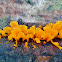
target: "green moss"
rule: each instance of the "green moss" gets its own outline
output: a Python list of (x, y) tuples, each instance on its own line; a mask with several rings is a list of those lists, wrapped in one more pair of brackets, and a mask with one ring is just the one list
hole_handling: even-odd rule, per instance
[(0, 19), (0, 29), (5, 28), (3, 27), (8, 26), (10, 21), (11, 21), (9, 17), (5, 17), (5, 18)]
[(32, 0), (25, 0), (28, 4), (33, 5), (33, 4)]
[(61, 11), (62, 9), (62, 3), (60, 9)]
[(62, 1), (61, 0), (59, 1), (60, 0), (57, 0), (53, 1), (53, 2), (47, 9), (48, 11), (53, 10), (58, 10), (62, 9), (62, 4), (61, 3)]
[(47, 9), (48, 10), (52, 10), (53, 6), (54, 5), (50, 5)]

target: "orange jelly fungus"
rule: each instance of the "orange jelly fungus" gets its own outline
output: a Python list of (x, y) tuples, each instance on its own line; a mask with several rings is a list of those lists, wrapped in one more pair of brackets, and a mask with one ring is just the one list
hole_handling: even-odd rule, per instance
[[(28, 48), (28, 42), (30, 42), (30, 39), (32, 39), (35, 43), (42, 43), (42, 41), (43, 41), (43, 44), (46, 44), (47, 42), (51, 42), (51, 43), (60, 49), (62, 49), (61, 45), (60, 47), (58, 42), (53, 42), (53, 39), (58, 38), (62, 39), (62, 21), (58, 21), (54, 24), (54, 23), (50, 23), (43, 27), (40, 24), (39, 27), (35, 27), (35, 26), (33, 26), (28, 29), (28, 27), (26, 25), (18, 25), (18, 22), (15, 21), (12, 21), (10, 22), (10, 27), (8, 26), (3, 28), (3, 30), (0, 29), (0, 39), (1, 39), (1, 37), (6, 37), (7, 36), (8, 37), (8, 40), (10, 40), (13, 41), (14, 38), (15, 44), (14, 44), (14, 49), (15, 49), (15, 47), (18, 47), (18, 41), (22, 42), (22, 41), (25, 42), (25, 47)], [(46, 42), (44, 41), (43, 40), (46, 40)], [(22, 39), (21, 41), (20, 39)], [(41, 41), (42, 40), (42, 41)], [(26, 41), (26, 42), (25, 41)], [(35, 47), (35, 46), (34, 47)]]
[(1, 40), (1, 36), (0, 34), (0, 38)]

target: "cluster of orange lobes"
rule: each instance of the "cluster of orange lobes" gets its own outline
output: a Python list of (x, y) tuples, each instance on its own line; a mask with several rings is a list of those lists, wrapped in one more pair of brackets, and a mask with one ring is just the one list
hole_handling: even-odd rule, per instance
[[(8, 40), (11, 40), (12, 41), (12, 39), (15, 39), (15, 42), (16, 44), (14, 44), (15, 47), (18, 47), (18, 42), (20, 40), (21, 43), (23, 41), (24, 42), (26, 40), (26, 42), (25, 42), (25, 47), (27, 47), (28, 48), (27, 44), (28, 45), (28, 42), (30, 42), (29, 39), (33, 39), (34, 42), (36, 42), (36, 43), (41, 43), (43, 41), (44, 44), (46, 44), (47, 42), (50, 42), (55, 45), (55, 46), (58, 47), (59, 49), (62, 49), (62, 47), (61, 46), (60, 47), (58, 42), (53, 42), (53, 39), (58, 38), (62, 39), (62, 21), (58, 21), (55, 24), (54, 23), (50, 23), (45, 26), (45, 27), (43, 27), (40, 24), (39, 27), (35, 27), (35, 26), (33, 26), (28, 29), (28, 27), (26, 25), (18, 25), (18, 22), (15, 21), (11, 21), (10, 24), (11, 27), (8, 27), (8, 26), (7, 27), (3, 28), (3, 30), (0, 29), (0, 39), (1, 39), (1, 37), (3, 37), (3, 36), (6, 37), (7, 36), (8, 37)], [(46, 40), (46, 41), (43, 41), (43, 40)], [(22, 39), (21, 41), (20, 39)], [(42, 40), (42, 41), (41, 40)]]

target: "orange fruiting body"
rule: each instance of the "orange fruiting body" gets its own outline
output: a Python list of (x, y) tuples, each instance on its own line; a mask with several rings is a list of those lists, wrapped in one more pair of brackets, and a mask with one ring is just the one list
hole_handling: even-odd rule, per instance
[[(4, 37), (8, 36), (8, 40), (11, 40), (12, 42), (12, 39), (15, 39), (15, 42), (14, 47), (15, 45), (14, 50), (16, 46), (17, 48), (18, 46), (18, 41), (23, 42), (26, 40), (25, 45), (26, 48), (28, 48), (28, 42), (30, 42), (29, 39), (31, 39), (35, 42), (38, 43), (42, 43), (41, 39), (42, 40), (47, 40), (45, 41), (47, 42), (43, 41), (43, 44), (45, 44), (50, 41), (51, 43), (60, 49), (62, 49), (62, 47), (58, 45), (60, 44), (57, 42), (53, 42), (53, 39), (58, 38), (62, 39), (62, 21), (57, 21), (55, 24), (51, 23), (50, 23), (43, 27), (40, 25), (38, 26), (40, 27), (37, 27), (33, 26), (28, 29), (29, 28), (25, 25), (18, 25), (18, 22), (14, 21), (11, 21), (10, 24), (11, 27), (7, 27), (9, 26), (3, 28), (3, 30), (0, 29), (0, 40), (2, 36), (3, 37)], [(22, 39), (22, 41), (19, 40)], [(34, 48), (36, 48), (35, 45)]]

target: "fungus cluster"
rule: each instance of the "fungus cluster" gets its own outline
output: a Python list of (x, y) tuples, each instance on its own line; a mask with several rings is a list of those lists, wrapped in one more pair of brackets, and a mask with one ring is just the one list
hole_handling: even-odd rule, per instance
[[(2, 36), (3, 37), (8, 37), (8, 40), (14, 41), (15, 42), (14, 46), (17, 47), (18, 47), (18, 42), (25, 42), (25, 47), (28, 48), (27, 44), (28, 46), (28, 41), (29, 43), (31, 38), (35, 43), (42, 43), (43, 40), (43, 44), (47, 44), (45, 43), (50, 42), (54, 45), (60, 49), (62, 49), (62, 47), (58, 45), (60, 44), (57, 42), (53, 42), (53, 39), (58, 38), (62, 39), (62, 21), (58, 21), (54, 24), (55, 23), (50, 23), (48, 24), (44, 27), (43, 28), (40, 24), (39, 27), (37, 27), (33, 26), (28, 29), (29, 28), (25, 25), (18, 25), (18, 22), (14, 21), (11, 21), (10, 23), (10, 27), (8, 26), (5, 27), (1, 30), (0, 28), (0, 40)], [(47, 41), (44, 41), (45, 40)]]

